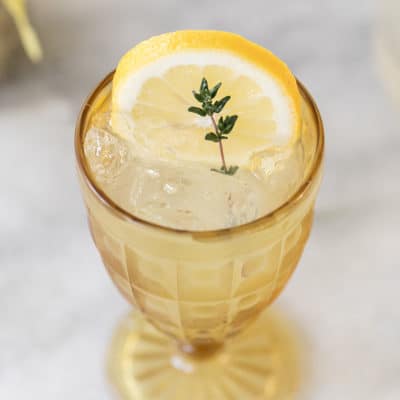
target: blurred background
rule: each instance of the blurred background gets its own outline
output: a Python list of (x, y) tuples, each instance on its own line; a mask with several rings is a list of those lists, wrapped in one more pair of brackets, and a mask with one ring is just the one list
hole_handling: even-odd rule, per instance
[(314, 400), (361, 399), (396, 400), (400, 398), (400, 290), (400, 263), (398, 257), (400, 214), (400, 133), (398, 128), (400, 105), (400, 2), (396, 0), (255, 0), (237, 1), (215, 0), (84, 0), (31, 0), (27, 2), (31, 20), (41, 40), (44, 56), (42, 63), (33, 65), (25, 55), (10, 17), (0, 3), (0, 173), (2, 185), (0, 192), (0, 399), (111, 399), (111, 392), (105, 376), (105, 354), (115, 326), (129, 309), (108, 278), (88, 232), (85, 213), (75, 174), (73, 147), (74, 124), (81, 104), (94, 86), (114, 67), (123, 53), (139, 41), (159, 33), (186, 28), (233, 30), (269, 48), (286, 61), (300, 80), (304, 82), (318, 103), (326, 126), (326, 163), (325, 176), (317, 206), (314, 230), (298, 269), (285, 291), (275, 305), (296, 327), (310, 367), (305, 398)]

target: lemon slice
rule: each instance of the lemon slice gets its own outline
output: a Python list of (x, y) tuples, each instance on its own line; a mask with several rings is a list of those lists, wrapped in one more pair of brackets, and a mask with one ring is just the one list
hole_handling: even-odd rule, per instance
[(184, 160), (219, 165), (221, 161), (215, 144), (204, 139), (205, 134), (213, 130), (210, 117), (201, 117), (187, 111), (189, 106), (199, 105), (193, 97), (192, 90), (198, 91), (201, 80), (204, 76), (211, 87), (222, 81), (217, 99), (230, 94), (231, 98), (220, 115), (238, 115), (238, 120), (228, 140), (223, 141), (228, 165), (246, 165), (253, 154), (278, 145), (289, 145), (298, 139), (300, 128), (300, 97), (295, 78), (286, 65), (269, 51), (235, 34), (218, 31), (178, 31), (157, 36), (139, 44), (122, 57), (113, 79), (112, 102), (112, 127), (115, 132), (131, 142), (143, 156), (163, 160)]

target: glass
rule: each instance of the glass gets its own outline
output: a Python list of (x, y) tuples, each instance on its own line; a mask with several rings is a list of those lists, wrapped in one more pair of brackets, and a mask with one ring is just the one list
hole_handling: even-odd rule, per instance
[(381, 75), (387, 90), (396, 102), (397, 107), (400, 107), (400, 26), (399, 22), (400, 18), (400, 4), (398, 0), (379, 0), (378, 16), (375, 39), (377, 56)]
[(83, 153), (83, 139), (93, 115), (104, 106), (109, 98), (113, 72), (102, 81), (84, 104), (77, 123), (75, 142), (79, 179), (87, 211), (91, 233), (109, 274), (117, 288), (137, 310), (117, 331), (111, 355), (111, 376), (122, 398), (127, 399), (209, 399), (284, 399), (295, 390), (296, 382), (293, 345), (278, 320), (262, 312), (281, 292), (298, 263), (311, 229), (314, 205), (321, 179), (324, 142), (323, 127), (317, 107), (304, 87), (299, 83), (303, 104), (303, 145), (306, 167), (304, 180), (297, 192), (272, 213), (245, 225), (216, 231), (194, 232), (166, 228), (141, 220), (122, 209), (97, 187), (91, 176)]

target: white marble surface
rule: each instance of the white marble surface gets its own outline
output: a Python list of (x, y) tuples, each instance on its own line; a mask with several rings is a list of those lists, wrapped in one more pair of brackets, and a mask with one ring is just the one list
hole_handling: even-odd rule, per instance
[(316, 400), (395, 400), (400, 398), (400, 264), (398, 256), (400, 215), (399, 210), (400, 133), (397, 127), (399, 115), (386, 98), (374, 66), (372, 46), (374, 8), (371, 0), (306, 0), (187, 1), (70, 0), (66, 2), (31, 0), (33, 18), (43, 40), (46, 58), (43, 65), (33, 68), (20, 54), (12, 78), (0, 84), (0, 389), (0, 399), (97, 399), (111, 399), (111, 394), (104, 377), (104, 355), (115, 324), (128, 309), (106, 275), (88, 233), (84, 211), (75, 176), (72, 144), (75, 118), (85, 95), (116, 63), (120, 55), (133, 44), (156, 33), (183, 28), (215, 28), (236, 31), (270, 48), (287, 61), (298, 76), (309, 88), (319, 103), (326, 124), (327, 144), (326, 173), (318, 204), (314, 230), (298, 270), (278, 302), (302, 332), (312, 369), (307, 399)]

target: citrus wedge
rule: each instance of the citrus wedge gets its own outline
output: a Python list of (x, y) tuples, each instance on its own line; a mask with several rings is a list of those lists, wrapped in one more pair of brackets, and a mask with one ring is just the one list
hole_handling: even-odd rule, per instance
[(247, 165), (253, 154), (278, 145), (289, 145), (298, 139), (301, 124), (300, 107), (300, 97), (295, 78), (285, 64), (268, 50), (235, 34), (218, 31), (179, 31), (154, 37), (139, 44), (122, 57), (113, 79), (112, 100), (112, 127), (115, 132), (132, 143), (143, 156), (163, 160), (182, 160), (219, 165), (220, 159), (216, 144), (204, 139), (205, 134), (212, 130), (212, 120), (208, 117), (201, 117), (187, 111), (189, 106), (197, 105), (191, 91), (198, 91), (201, 80), (205, 77), (211, 87), (221, 81), (218, 98), (229, 95), (231, 99), (219, 115), (238, 115), (238, 120), (228, 140), (223, 142), (227, 161), (230, 165)]

